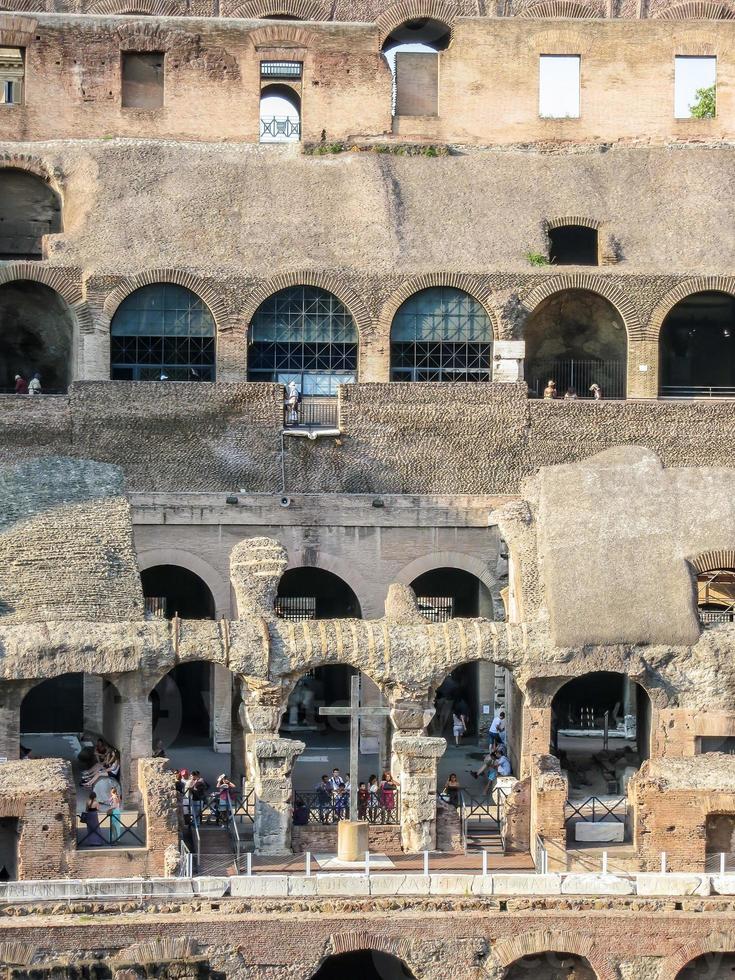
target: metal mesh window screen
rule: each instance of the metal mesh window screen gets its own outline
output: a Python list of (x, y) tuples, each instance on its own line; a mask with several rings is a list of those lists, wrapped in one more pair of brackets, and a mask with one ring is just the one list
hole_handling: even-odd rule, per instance
[(316, 617), (316, 598), (311, 596), (293, 596), (289, 597), (277, 597), (274, 606), (276, 614), (278, 617), (291, 622), (299, 622), (309, 620), (314, 620)]
[(331, 293), (317, 287), (297, 286), (280, 291), (263, 303), (256, 313), (251, 324), (248, 374), (250, 380), (275, 381), (285, 384), (294, 378), (304, 394), (336, 394), (336, 384), (355, 381), (357, 368), (358, 348), (357, 330), (351, 314), (340, 300)]
[(135, 291), (122, 302), (113, 318), (111, 328), (111, 373), (113, 379), (156, 380), (165, 375), (170, 380), (213, 381), (215, 374), (215, 324), (211, 312), (200, 298), (184, 287), (173, 284), (154, 284)]
[(272, 62), (261, 62), (261, 77), (266, 78), (300, 78), (302, 73), (302, 62), (292, 62), (274, 61)]
[(451, 620), (454, 616), (454, 597), (433, 597), (417, 596), (417, 600), (421, 614), (431, 622), (436, 623), (442, 623)]
[(491, 377), (492, 344), (493, 336), (489, 317), (479, 302), (467, 293), (451, 287), (433, 287), (415, 294), (402, 304), (394, 318), (391, 330), (391, 358), (392, 380), (433, 381), (489, 381)]

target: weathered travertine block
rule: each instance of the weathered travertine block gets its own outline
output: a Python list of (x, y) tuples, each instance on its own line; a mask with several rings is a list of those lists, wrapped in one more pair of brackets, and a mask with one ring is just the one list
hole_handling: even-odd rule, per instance
[(254, 735), (248, 739), (248, 755), (252, 763), (253, 785), (256, 797), (254, 824), (254, 843), (256, 853), (263, 854), (283, 855), (291, 853), (292, 797), (292, 784), (291, 773), (295, 757), (305, 750), (304, 742), (280, 738), (276, 736)]
[(561, 893), (569, 895), (582, 895), (586, 894), (603, 895), (627, 895), (635, 893), (633, 880), (621, 878), (611, 874), (604, 875), (569, 874), (562, 879)]
[(399, 777), (402, 844), (404, 851), (411, 852), (436, 849), (436, 808), (435, 804), (438, 760), (444, 753), (446, 746), (445, 739), (420, 736), (396, 735), (393, 740), (393, 772)]

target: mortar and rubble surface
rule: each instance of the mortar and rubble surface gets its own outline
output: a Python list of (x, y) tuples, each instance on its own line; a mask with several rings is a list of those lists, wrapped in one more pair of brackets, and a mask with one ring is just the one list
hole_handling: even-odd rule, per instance
[[(5, 0), (0, 16), (0, 964), (11, 980), (311, 980), (445, 980), (449, 971), (491, 980), (723, 980), (735, 970), (735, 159), (735, 4), (730, 0), (512, 0), (499, 4), (453, 0), (135, 0)], [(501, 739), (512, 774), (488, 779), (488, 745)], [(181, 769), (203, 773), (205, 793), (182, 792)], [(302, 398), (284, 405), (285, 386), (294, 381)], [(333, 788), (348, 775), (357, 796)], [(43, 393), (23, 393), (36, 373)]]

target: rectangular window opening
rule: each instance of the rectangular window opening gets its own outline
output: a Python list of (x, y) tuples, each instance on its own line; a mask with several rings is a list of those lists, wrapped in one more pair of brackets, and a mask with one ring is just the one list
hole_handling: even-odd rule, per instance
[(25, 54), (24, 49), (12, 47), (0, 47), (0, 105), (18, 105), (23, 103), (24, 91)]
[(577, 55), (541, 55), (539, 61), (539, 117), (556, 119), (571, 118), (580, 118), (580, 87), (581, 57)]
[(278, 61), (264, 62), (261, 63), (261, 78), (276, 79), (297, 79), (301, 78), (302, 72), (302, 62), (288, 62)]
[(153, 110), (162, 107), (164, 103), (164, 52), (127, 52), (122, 54), (122, 107)]
[(427, 116), (436, 117), (438, 113), (439, 57), (436, 53), (401, 51), (396, 54), (395, 63), (395, 114), (399, 116)]
[(676, 56), (674, 78), (674, 114), (677, 119), (697, 118), (701, 119), (714, 118), (716, 114), (716, 85), (717, 59), (713, 56)]

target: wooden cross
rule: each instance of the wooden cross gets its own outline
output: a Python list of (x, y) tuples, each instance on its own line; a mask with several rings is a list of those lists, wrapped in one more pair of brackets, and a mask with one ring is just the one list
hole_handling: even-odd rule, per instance
[(319, 707), (319, 715), (346, 716), (350, 719), (350, 794), (349, 812), (351, 821), (355, 821), (357, 817), (357, 808), (359, 753), (359, 723), (362, 718), (385, 717), (390, 714), (390, 709), (382, 706), (360, 707), (360, 675), (356, 673), (351, 677), (350, 688), (350, 705), (343, 707)]

